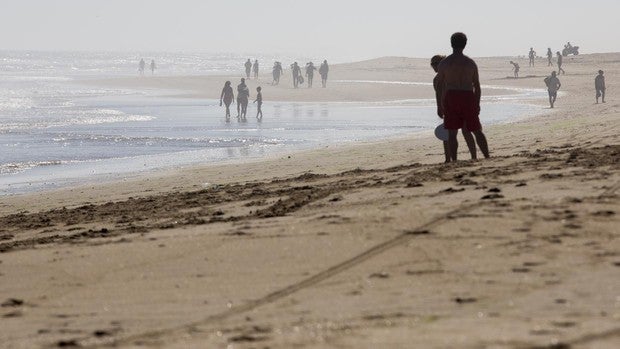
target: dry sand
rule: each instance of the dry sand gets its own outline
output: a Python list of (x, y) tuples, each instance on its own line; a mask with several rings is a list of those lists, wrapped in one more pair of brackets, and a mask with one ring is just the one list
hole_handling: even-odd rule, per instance
[[(618, 348), (620, 337), (620, 243), (619, 234), (620, 144), (618, 140), (620, 109), (613, 82), (620, 73), (620, 54), (598, 54), (566, 58), (566, 76), (560, 76), (566, 94), (560, 97), (553, 113), (527, 120), (486, 128), (493, 159), (444, 165), (441, 144), (428, 135), (309, 151), (250, 163), (209, 166), (157, 174), (112, 184), (100, 184), (51, 192), (2, 198), (0, 213), (0, 346), (10, 348), (77, 346), (88, 347), (231, 348)], [(432, 74), (426, 60), (388, 58), (333, 67), (331, 79), (431, 81)], [(345, 85), (331, 84), (327, 90), (294, 91), (283, 86), (264, 92), (280, 99), (329, 100), (389, 100), (433, 95), (431, 90), (410, 90), (412, 96), (372, 83), (352, 95)], [(541, 61), (534, 70), (521, 63), (523, 79), (510, 79), (510, 58), (478, 59), (483, 84), (539, 88), (550, 69)], [(163, 78), (98, 82), (118, 86), (187, 90), (186, 95), (217, 96), (222, 78), (198, 78)], [(606, 104), (594, 105), (593, 79), (598, 69), (606, 70), (609, 96)]]

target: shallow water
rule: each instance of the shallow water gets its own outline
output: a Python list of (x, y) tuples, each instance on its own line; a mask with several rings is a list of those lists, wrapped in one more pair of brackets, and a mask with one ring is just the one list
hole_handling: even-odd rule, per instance
[[(255, 106), (250, 105), (247, 120), (239, 120), (235, 117), (227, 121), (219, 101), (172, 98), (151, 95), (138, 91), (102, 88), (92, 88), (70, 83), (95, 70), (113, 69), (107, 65), (115, 63), (114, 56), (98, 58), (99, 63), (89, 61), (86, 57), (77, 57), (90, 63), (75, 76), (66, 72), (81, 60), (56, 57), (53, 63), (48, 56), (29, 57), (22, 62), (25, 67), (18, 66), (14, 57), (1, 63), (0, 84), (0, 195), (18, 193), (64, 186), (94, 180), (118, 179), (143, 171), (235, 160), (241, 161), (333, 144), (382, 139), (432, 129), (439, 123), (433, 100), (416, 100), (376, 103), (265, 103), (263, 120), (255, 119)], [(538, 90), (519, 91), (515, 90), (513, 95), (486, 98), (480, 115), (484, 126), (542, 113), (541, 108), (513, 102), (512, 96), (538, 98)], [(222, 67), (233, 64), (218, 62)]]

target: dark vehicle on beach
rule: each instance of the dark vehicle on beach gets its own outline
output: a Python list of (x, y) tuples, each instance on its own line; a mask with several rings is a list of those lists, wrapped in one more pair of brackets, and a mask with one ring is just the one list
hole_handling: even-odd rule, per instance
[(576, 55), (580, 54), (579, 53), (579, 46), (573, 46), (569, 44), (565, 45), (563, 51), (562, 49), (562, 54), (563, 56), (567, 56), (571, 54)]

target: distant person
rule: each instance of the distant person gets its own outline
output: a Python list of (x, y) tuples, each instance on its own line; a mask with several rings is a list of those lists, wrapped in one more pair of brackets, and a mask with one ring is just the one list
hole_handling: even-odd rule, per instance
[(246, 84), (244, 78), (242, 78), (239, 85), (237, 87), (237, 109), (238, 113), (237, 117), (245, 118), (247, 114), (247, 108), (249, 101), (249, 89)]
[(533, 49), (533, 47), (531, 47), (529, 53), (529, 66), (533, 67), (535, 62), (536, 53)]
[(250, 79), (250, 76), (252, 67), (252, 63), (250, 59), (248, 59), (245, 64), (245, 70), (247, 79)]
[[(479, 118), (481, 93), (478, 69), (476, 63), (470, 58), (464, 55), (463, 51), (467, 43), (467, 38), (464, 33), (458, 32), (451, 35), (451, 45), (454, 53), (445, 58), (439, 65), (437, 79), (438, 116), (444, 119), (444, 126), (449, 132), (448, 146), (450, 151), (450, 157), (452, 161), (457, 161), (458, 143), (457, 139), (458, 129), (463, 128), (473, 133), (478, 146), (486, 158), (490, 157), (487, 141), (482, 129)], [(471, 158), (475, 158), (474, 153)]]
[(553, 66), (553, 61), (552, 63), (553, 55), (551, 48), (548, 48), (547, 54), (548, 62), (548, 66)]
[(606, 91), (604, 73), (601, 69), (600, 71), (599, 69), (598, 74), (595, 78), (596, 101), (597, 105), (599, 102), (599, 97), (602, 97), (602, 103), (605, 103), (605, 89)]
[(140, 75), (144, 75), (146, 63), (145, 63), (144, 59), (141, 59), (139, 63), (139, 67), (138, 70)]
[(262, 105), (263, 101), (262, 96), (262, 89), (259, 85), (256, 90), (257, 90), (257, 94), (256, 99), (253, 103), (257, 103), (257, 113), (256, 118), (258, 119), (262, 119), (263, 115), (262, 110)]
[(150, 69), (152, 73), (153, 76), (154, 74), (154, 72), (156, 68), (156, 65), (154, 60), (151, 60), (150, 67)]
[[(462, 132), (463, 136), (472, 155), (472, 159), (476, 159), (476, 146), (474, 138), (471, 132), (464, 128), (463, 127)], [(441, 62), (446, 56), (440, 55), (436, 55), (431, 58), (431, 66), (436, 73), (438, 72), (438, 67)], [(445, 163), (449, 163), (451, 161), (451, 157), (449, 148), (447, 140), (441, 143), (443, 143), (445, 159)], [(437, 101), (441, 100), (441, 98), (438, 94), (438, 79), (436, 74), (433, 80), (433, 86), (435, 90)]]
[(321, 76), (322, 83), (322, 87), (325, 88), (326, 86), (329, 70), (329, 66), (327, 62), (327, 60), (324, 60), (319, 69), (319, 73)]
[(254, 78), (257, 79), (258, 79), (259, 69), (259, 64), (258, 60), (255, 60), (254, 65), (253, 63), (252, 69), (254, 74)]
[(299, 83), (302, 78), (301, 75), (301, 69), (296, 61), (291, 66), (291, 70), (293, 78), (293, 82), (294, 88), (298, 88)]
[(314, 62), (309, 62), (308, 64), (307, 62), (305, 69), (308, 82), (308, 88), (312, 88), (314, 72), (316, 69), (316, 68), (313, 63)]
[(556, 71), (552, 71), (551, 76), (545, 78), (544, 81), (547, 87), (549, 96), (550, 108), (554, 108), (554, 104), (556, 100), (557, 96), (557, 91), (560, 89), (561, 85), (560, 81), (556, 75)]
[(223, 101), (226, 108), (226, 118), (229, 119), (230, 117), (230, 110), (229, 108), (231, 103), (233, 103), (234, 99), (234, 93), (230, 81), (226, 81), (220, 97), (220, 106), (222, 106)]
[(563, 61), (563, 57), (562, 55), (558, 50), (556, 53), (557, 57), (558, 73), (558, 75), (563, 74), (565, 74), (565, 72), (562, 68)]
[(281, 76), (283, 72), (283, 68), (282, 67), (281, 62), (275, 62), (272, 70), (273, 80), (272, 85), (279, 85), (280, 79)]
[(510, 64), (514, 65), (513, 66), (514, 78), (518, 78), (519, 77), (519, 73), (520, 67), (518, 63), (511, 61), (510, 60)]

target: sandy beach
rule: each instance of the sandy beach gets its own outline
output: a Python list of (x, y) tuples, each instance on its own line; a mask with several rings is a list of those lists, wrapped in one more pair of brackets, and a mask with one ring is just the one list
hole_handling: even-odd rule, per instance
[[(620, 71), (620, 52), (566, 57), (561, 92), (556, 108), (541, 116), (485, 128), (492, 158), (470, 162), (462, 140), (457, 164), (443, 164), (443, 145), (429, 133), (300, 152), (242, 163), (230, 163), (156, 172), (115, 183), (97, 183), (59, 190), (0, 198), (0, 348), (99, 347), (132, 348), (557, 348), (617, 348), (620, 341), (620, 105), (615, 92)], [(260, 83), (266, 101), (337, 102), (369, 102), (434, 97), (432, 86), (376, 82), (431, 82), (434, 75), (426, 59), (388, 58), (332, 66), (328, 88), (322, 89), (317, 75), (314, 89), (292, 89), (288, 68), (279, 86), (271, 86), (269, 74), (248, 82), (251, 91)], [(160, 91), (189, 98), (218, 98), (225, 80), (237, 81), (239, 76), (125, 78), (85, 82), (91, 85)], [(544, 88), (543, 78), (553, 69), (541, 58), (533, 69), (521, 58), (521, 79), (509, 78), (513, 57), (477, 58), (482, 85), (512, 88)], [(594, 77), (599, 69), (606, 71), (608, 94), (606, 104), (595, 104)], [(484, 87), (483, 96), (509, 94), (510, 90)], [(525, 102), (547, 108), (545, 99)]]

